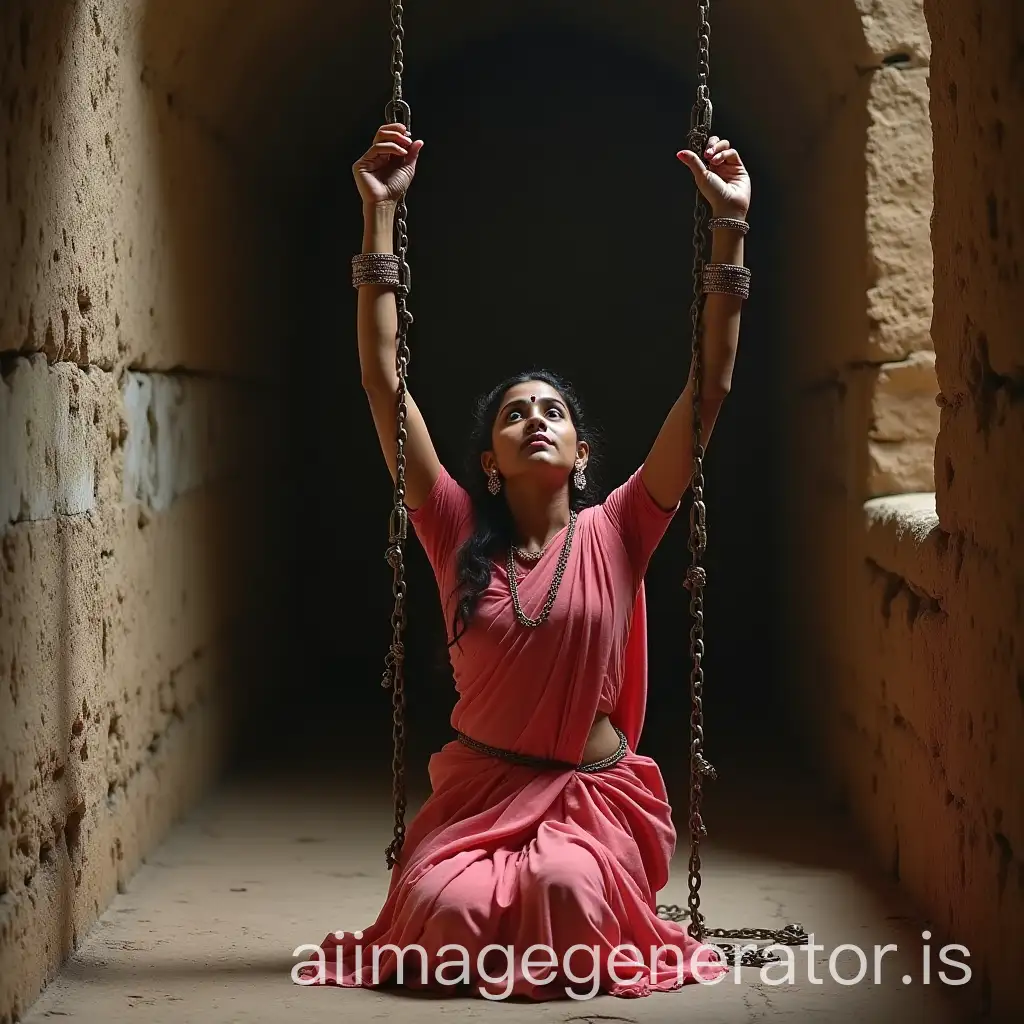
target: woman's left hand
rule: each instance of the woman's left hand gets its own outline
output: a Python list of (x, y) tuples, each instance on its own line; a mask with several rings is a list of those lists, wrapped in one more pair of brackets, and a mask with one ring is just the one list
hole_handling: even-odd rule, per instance
[(678, 152), (677, 156), (692, 172), (698, 189), (711, 206), (713, 216), (745, 218), (749, 209), (750, 197), (750, 178), (735, 148), (731, 148), (729, 140), (712, 135), (708, 140), (704, 156), (708, 163), (708, 167), (693, 151), (685, 149)]

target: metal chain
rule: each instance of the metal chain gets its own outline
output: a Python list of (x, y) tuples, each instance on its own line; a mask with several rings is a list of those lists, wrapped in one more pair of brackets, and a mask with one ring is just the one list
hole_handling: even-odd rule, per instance
[[(703, 691), (704, 623), (703, 590), (708, 578), (701, 561), (707, 546), (706, 508), (704, 500), (703, 460), (705, 451), (701, 416), (703, 364), (704, 295), (702, 285), (704, 258), (707, 245), (707, 204), (698, 190), (695, 199), (693, 229), (693, 299), (691, 305), (691, 321), (693, 393), (693, 466), (689, 548), (692, 557), (684, 582), (690, 593), (691, 628), (689, 810), (690, 852), (688, 871), (688, 903), (686, 911), (676, 905), (658, 905), (659, 916), (678, 921), (689, 919), (688, 934), (700, 943), (709, 937), (763, 940), (799, 946), (808, 940), (801, 926), (792, 924), (781, 930), (751, 928), (709, 929), (700, 910), (701, 865), (700, 842), (707, 834), (701, 811), (704, 778), (715, 780), (717, 772), (704, 756)], [(710, 0), (698, 0), (698, 67), (696, 97), (691, 113), (688, 148), (702, 158), (711, 130), (713, 109), (710, 97)], [(757, 966), (779, 958), (748, 947), (741, 955), (740, 965)], [(736, 949), (730, 944), (718, 944), (729, 960), (735, 963)]]
[[(690, 840), (688, 917), (690, 921), (689, 935), (701, 942), (704, 934), (704, 920), (700, 910), (700, 840), (706, 833), (701, 814), (702, 785), (704, 776), (714, 778), (714, 770), (703, 756), (703, 588), (706, 582), (706, 572), (700, 563), (706, 547), (706, 511), (703, 498), (703, 432), (701, 414), (703, 375), (702, 350), (704, 297), (702, 287), (702, 272), (706, 242), (706, 205), (699, 191), (695, 195), (693, 234), (693, 298), (691, 304), (691, 372), (693, 379), (693, 465), (689, 547), (691, 560), (684, 583), (691, 593), (690, 610), (692, 621), (690, 633), (691, 674), (689, 817)], [(688, 147), (702, 157), (710, 133), (712, 109), (709, 93), (710, 0), (698, 0), (698, 76), (696, 100), (692, 109)]]
[(517, 576), (516, 576), (512, 546), (509, 547), (506, 563), (506, 570), (515, 613), (518, 621), (527, 628), (536, 628), (546, 621), (552, 609), (567, 563), (575, 528), (577, 514), (574, 509), (570, 514), (566, 535), (544, 606), (537, 617), (527, 617), (523, 611), (519, 600)]
[[(777, 962), (780, 958), (774, 954), (750, 947), (749, 942), (765, 942), (777, 945), (802, 946), (807, 943), (808, 937), (801, 924), (788, 924), (783, 929), (751, 928), (726, 929), (722, 928), (704, 928), (702, 941), (721, 938), (745, 941), (741, 950), (737, 943), (717, 942), (716, 947), (722, 951), (727, 961), (733, 965), (759, 967), (771, 962)], [(663, 919), (678, 922), (689, 919), (689, 911), (677, 904), (657, 904), (657, 916)]]
[[(394, 571), (392, 590), (395, 603), (391, 617), (392, 639), (387, 656), (381, 686), (392, 689), (394, 838), (384, 852), (389, 871), (396, 864), (404, 843), (406, 828), (405, 746), (404, 631), (407, 615), (406, 607), (407, 585), (405, 580), (404, 547), (408, 531), (408, 520), (405, 502), (405, 486), (407, 426), (407, 391), (406, 378), (410, 357), (406, 334), (414, 319), (406, 306), (411, 283), (408, 261), (407, 206), (403, 195), (397, 204), (394, 231), (394, 248), (399, 261), (399, 283), (396, 290), (397, 324), (396, 349), (397, 396), (396, 411), (396, 468), (393, 504), (389, 525), (389, 541), (385, 559)], [(402, 97), (402, 75), (404, 71), (404, 51), (403, 5), (399, 0), (391, 0), (392, 40), (392, 97), (386, 107), (385, 120), (389, 123), (403, 123), (411, 132), (411, 113), (409, 105)]]

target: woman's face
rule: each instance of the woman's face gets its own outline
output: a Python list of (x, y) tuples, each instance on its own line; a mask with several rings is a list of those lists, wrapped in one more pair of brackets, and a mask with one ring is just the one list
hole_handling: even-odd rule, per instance
[(577, 459), (587, 460), (587, 445), (579, 441), (567, 404), (556, 389), (541, 380), (514, 385), (502, 398), (492, 430), (492, 451), (483, 454), (482, 467), (487, 474), (495, 465), (503, 479), (511, 480), (524, 474), (543, 474), (551, 476), (553, 483), (561, 484), (572, 471)]

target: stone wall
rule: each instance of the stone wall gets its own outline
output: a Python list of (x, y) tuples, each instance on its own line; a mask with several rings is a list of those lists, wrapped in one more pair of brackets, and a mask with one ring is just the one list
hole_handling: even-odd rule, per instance
[[(1024, 20), (1011, 0), (972, 3), (925, 3), (932, 50), (927, 73), (894, 66), (878, 71), (868, 108), (869, 138), (889, 135), (892, 146), (868, 145), (868, 291), (866, 343), (855, 373), (824, 377), (800, 410), (819, 409), (800, 424), (815, 459), (799, 496), (811, 539), (802, 550), (823, 568), (799, 573), (814, 601), (798, 603), (805, 689), (818, 712), (823, 766), (878, 854), (926, 916), (935, 943), (958, 942), (969, 947), (974, 978), (966, 995), (974, 1009), (997, 1020), (1015, 1019), (1023, 1004), (1017, 983), (1022, 947), (1024, 720), (1024, 657), (1020, 642), (1024, 603), (1024, 485), (1020, 457), (1024, 433), (1024, 347), (1016, 241), (1024, 232), (1024, 201), (1013, 171), (1022, 157), (1021, 111), (1024, 98), (1020, 65)], [(930, 241), (934, 257), (934, 309), (928, 314), (920, 253), (926, 205), (908, 186), (929, 179), (920, 162), (927, 144), (901, 119), (927, 102), (933, 130), (934, 204)], [(921, 470), (938, 422), (933, 469)]]
[[(1021, 308), (1020, 240), (1024, 237), (1024, 199), (1017, 171), (1024, 156), (1024, 10), (1013, 0), (948, 4), (925, 0), (933, 47), (931, 111), (935, 135), (936, 192), (932, 236), (935, 255), (935, 308), (932, 328), (939, 385), (940, 428), (935, 450), (935, 497), (868, 508), (869, 556), (864, 572), (872, 658), (865, 665), (864, 685), (876, 696), (878, 715), (859, 724), (860, 770), (849, 774), (858, 790), (855, 798), (878, 843), (899, 850), (900, 876), (950, 941), (964, 942), (972, 952), (982, 1011), (999, 1020), (1017, 1019), (1024, 1006), (1018, 974), (1024, 958), (1024, 798), (1024, 633), (1024, 473), (1024, 313)], [(870, 791), (868, 775), (885, 772), (904, 781), (881, 798)]]
[(0, 136), (4, 141), (4, 189), (0, 238), (0, 938), (0, 1022), (17, 1018), (169, 825), (215, 775), (225, 750), (228, 671), (238, 662), (237, 633), (247, 613), (239, 511), (254, 465), (242, 440), (258, 390), (238, 379), (251, 368), (259, 331), (249, 298), (260, 290), (259, 269), (245, 254), (257, 251), (243, 217), (247, 187), (218, 140), (175, 109), (173, 97), (153, 87), (133, 5), (21, 0), (0, 11)]

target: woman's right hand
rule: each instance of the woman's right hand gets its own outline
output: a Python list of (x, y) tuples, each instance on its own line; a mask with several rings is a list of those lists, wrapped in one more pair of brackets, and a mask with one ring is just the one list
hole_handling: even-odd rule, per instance
[(374, 138), (373, 145), (353, 164), (353, 173), (364, 207), (399, 201), (404, 195), (413, 179), (418, 155), (423, 144), (422, 140), (413, 141), (404, 125), (399, 122), (381, 125)]

